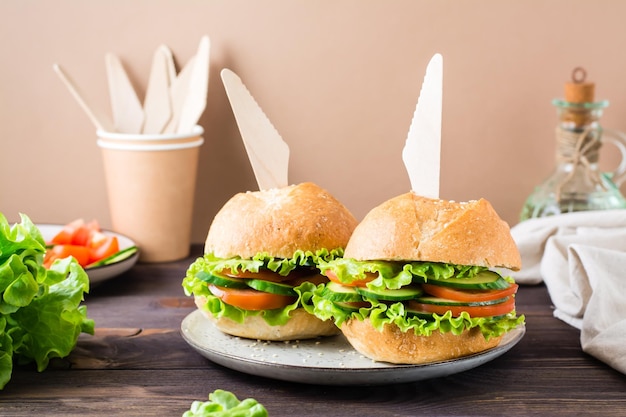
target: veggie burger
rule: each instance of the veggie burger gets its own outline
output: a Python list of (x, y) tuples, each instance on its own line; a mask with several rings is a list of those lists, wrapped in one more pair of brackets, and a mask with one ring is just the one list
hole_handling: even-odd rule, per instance
[(317, 285), (329, 281), (319, 271), (318, 264), (340, 257), (356, 225), (357, 221), (347, 208), (326, 191), (313, 183), (308, 182), (281, 188), (236, 194), (222, 207), (213, 220), (205, 242), (205, 254), (190, 265), (182, 284), (187, 295), (193, 295), (197, 306), (224, 333), (242, 337), (263, 340), (294, 340), (335, 334), (340, 332), (332, 320), (322, 320), (302, 309), (302, 300), (310, 298)]
[(525, 317), (515, 315), (515, 297), (517, 287), (512, 278), (503, 276), (491, 268), (498, 267), (517, 270), (521, 267), (521, 258), (507, 224), (501, 220), (489, 202), (483, 199), (467, 202), (458, 202), (426, 198), (410, 192), (391, 199), (370, 211), (356, 228), (345, 249), (344, 257), (323, 263), (320, 268), (330, 280), (329, 284), (319, 286), (310, 299), (308, 309), (322, 319), (333, 319), (356, 350), (374, 360), (393, 363), (418, 364), (461, 357), (497, 346), (505, 333), (522, 324)]

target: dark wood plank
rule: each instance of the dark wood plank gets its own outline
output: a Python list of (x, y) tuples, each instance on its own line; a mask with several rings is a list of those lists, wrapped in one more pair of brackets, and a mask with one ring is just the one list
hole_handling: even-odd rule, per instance
[[(205, 369), (155, 370), (144, 371), (128, 370), (107, 371), (97, 370), (68, 371), (57, 370), (35, 375), (24, 371), (15, 376), (15, 383), (4, 394), (0, 402), (3, 415), (24, 416), (38, 414), (49, 416), (93, 415), (158, 416), (180, 415), (193, 400), (205, 398), (208, 393), (218, 388), (232, 391), (242, 398), (253, 397), (267, 406), (271, 416), (371, 416), (456, 415), (506, 415), (510, 416), (543, 415), (557, 416), (584, 415), (622, 416), (626, 405), (623, 382), (610, 388), (599, 373), (589, 379), (589, 385), (582, 386), (567, 378), (579, 374), (580, 369), (555, 368), (549, 378), (535, 379), (536, 370), (516, 371), (497, 363), (458, 375), (423, 382), (379, 387), (330, 387), (289, 383), (250, 376), (208, 365)], [(609, 388), (604, 392), (598, 389), (589, 389), (592, 383)]]

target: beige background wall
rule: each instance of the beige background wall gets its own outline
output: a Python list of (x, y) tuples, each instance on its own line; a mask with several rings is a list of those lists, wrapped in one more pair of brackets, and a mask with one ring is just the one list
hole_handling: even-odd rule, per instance
[[(103, 170), (94, 128), (51, 69), (54, 62), (62, 63), (96, 106), (109, 110), (104, 54), (115, 51), (124, 62), (140, 95), (144, 96), (153, 50), (163, 42), (172, 49), (180, 66), (194, 53), (201, 35), (208, 34), (212, 42), (208, 107), (200, 122), (206, 130), (198, 177), (193, 239), (202, 242), (213, 215), (232, 194), (257, 187), (219, 76), (219, 69), (229, 67), (240, 75), (291, 148), (290, 182), (314, 181), (331, 191), (360, 218), (372, 207), (411, 188), (400, 157), (428, 59), (437, 51), (444, 56), (444, 80), (441, 197), (461, 201), (485, 196), (506, 220), (514, 225), (525, 197), (549, 172), (553, 165), (555, 113), (550, 100), (562, 96), (562, 87), (575, 66), (584, 66), (597, 87), (597, 97), (611, 101), (603, 119), (604, 126), (626, 131), (626, 3), (615, 0), (438, 1), (310, 0), (0, 0), (0, 209), (10, 221), (17, 221), (19, 211), (28, 214), (34, 221), (63, 223), (78, 217), (98, 218), (105, 227), (109, 225)], [(604, 165), (616, 160), (605, 146)]]

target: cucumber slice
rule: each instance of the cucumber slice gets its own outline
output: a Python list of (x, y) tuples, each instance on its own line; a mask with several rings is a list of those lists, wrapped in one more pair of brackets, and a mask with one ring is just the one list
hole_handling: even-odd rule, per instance
[(201, 271), (195, 274), (195, 277), (205, 282), (218, 286), (228, 288), (238, 289), (242, 289), (249, 288), (245, 280), (237, 278), (233, 278), (221, 275), (211, 274), (205, 271)]
[(430, 284), (445, 286), (462, 289), (504, 289), (508, 288), (510, 284), (495, 271), (485, 270), (470, 278), (466, 277), (461, 278), (455, 277), (444, 279), (436, 279), (430, 276), (427, 281)]
[(405, 306), (405, 314), (408, 316), (415, 316), (424, 319), (432, 319), (433, 317), (433, 313), (412, 309)]
[(358, 310), (363, 307), (357, 305), (351, 304), (348, 302), (334, 302), (335, 306), (336, 306), (344, 310), (349, 312), (353, 312), (358, 311)]
[(108, 265), (115, 263), (120, 262), (131, 257), (137, 253), (138, 249), (136, 246), (131, 246), (120, 251), (106, 258), (102, 259), (87, 266), (85, 269), (103, 266)]
[(321, 296), (326, 299), (330, 301), (337, 302), (358, 302), (363, 301), (362, 296), (356, 291), (354, 287), (349, 287), (338, 284), (333, 282), (328, 282), (322, 291)]
[(297, 296), (297, 294), (291, 285), (275, 282), (258, 279), (250, 279), (246, 280), (246, 284), (250, 287), (259, 291), (265, 292), (273, 294), (289, 296)]
[(415, 301), (419, 303), (426, 304), (438, 305), (447, 306), (484, 306), (498, 304), (505, 302), (509, 297), (505, 297), (500, 299), (484, 301), (476, 301), (472, 302), (452, 300), (450, 299), (442, 298), (431, 296), (427, 296), (423, 297), (418, 297)]
[(410, 285), (412, 286), (406, 286), (399, 289), (372, 289), (364, 287), (357, 287), (356, 292), (365, 297), (373, 298), (377, 300), (398, 301), (416, 299), (424, 293), (420, 286)]

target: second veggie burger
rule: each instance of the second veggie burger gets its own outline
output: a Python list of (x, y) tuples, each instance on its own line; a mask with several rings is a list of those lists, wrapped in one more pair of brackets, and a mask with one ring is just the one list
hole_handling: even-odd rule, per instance
[(483, 199), (463, 203), (422, 197), (410, 192), (391, 199), (370, 211), (356, 228), (345, 250), (344, 257), (319, 266), (332, 282), (318, 288), (307, 307), (322, 319), (333, 319), (356, 350), (374, 360), (394, 363), (417, 364), (457, 358), (498, 346), (504, 334), (523, 323), (525, 317), (516, 315), (514, 295), (518, 287), (511, 278), (502, 276), (492, 268), (501, 267), (515, 270), (521, 267), (520, 255), (506, 223), (500, 219), (489, 202)]

